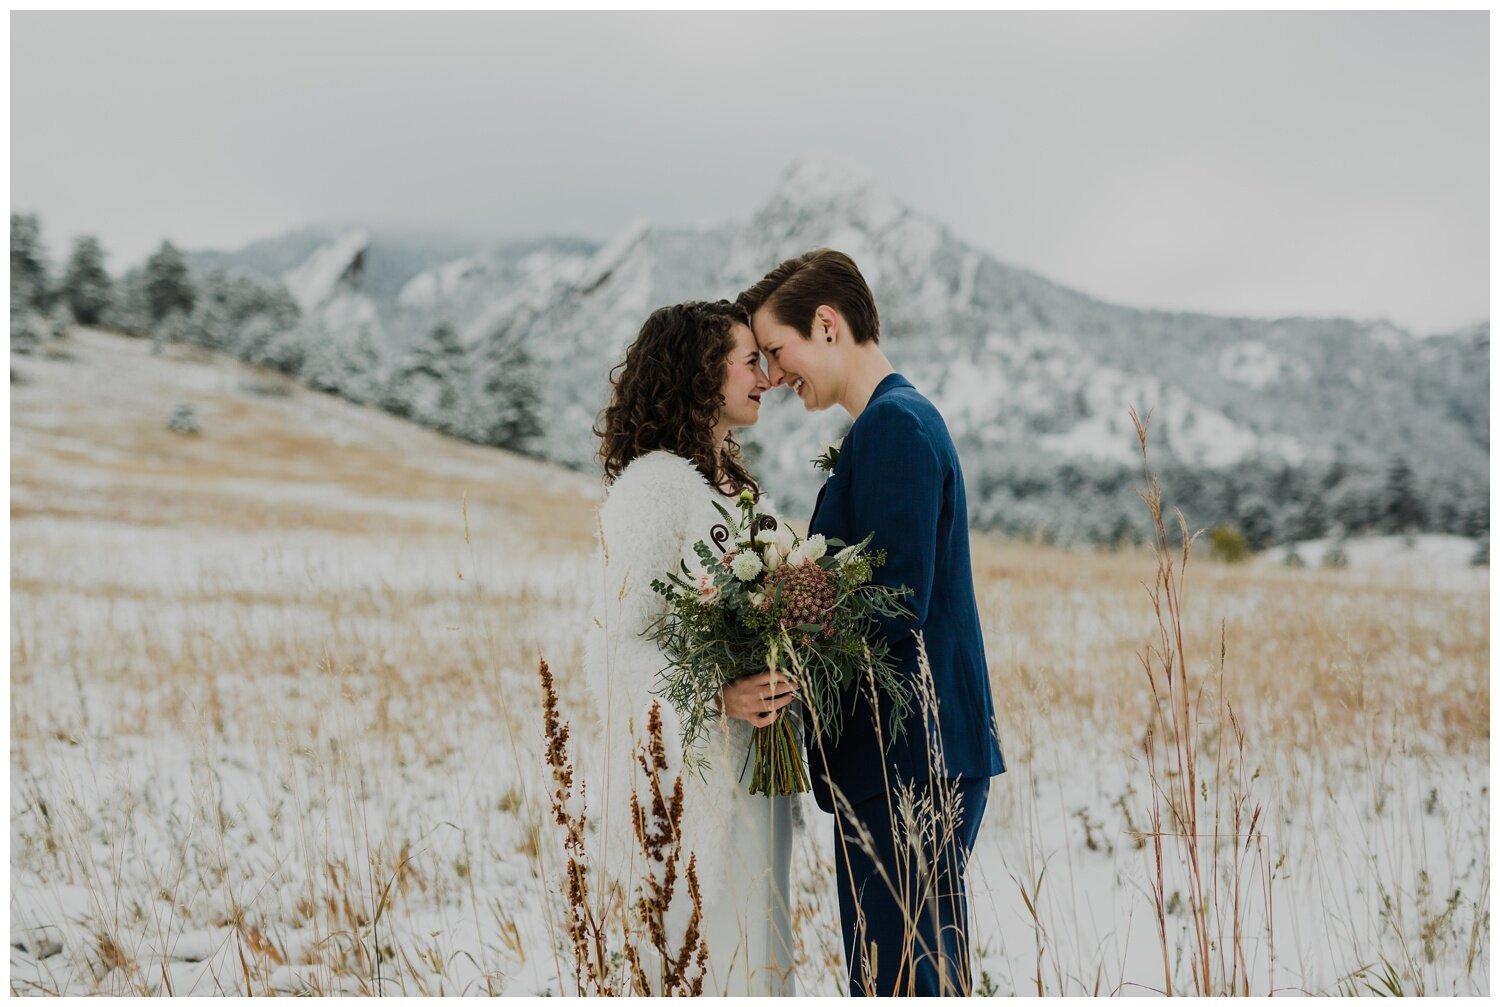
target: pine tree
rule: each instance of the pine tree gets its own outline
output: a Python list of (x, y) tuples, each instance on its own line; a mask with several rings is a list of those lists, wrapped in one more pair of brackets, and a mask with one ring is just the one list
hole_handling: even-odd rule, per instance
[(1329, 527), (1329, 518), (1326, 506), (1320, 494), (1313, 493), (1292, 511), (1289, 523), (1289, 535), (1292, 540), (1313, 540), (1322, 537)]
[(145, 336), (151, 334), (153, 323), (151, 316), (145, 267), (137, 266), (128, 270), (120, 280), (111, 303), (103, 318), (106, 324), (135, 336)]
[(45, 313), (49, 304), (49, 290), (44, 251), (41, 244), (39, 219), (34, 215), (11, 214), (11, 318), (32, 313)]
[(297, 373), (303, 365), (306, 352), (302, 344), (303, 334), (299, 329), (300, 312), (293, 297), (284, 285), (245, 271), (238, 271), (225, 274), (223, 296), (229, 329), (225, 346), (242, 359), (264, 366), (270, 366), (287, 373)]
[(538, 417), (540, 400), (529, 353), (517, 330), (500, 326), (476, 346), (474, 354), (474, 370), (476, 374), (476, 400), (473, 412), (472, 438), (482, 443), (514, 450), (525, 450), (531, 440), (543, 431)]
[(1380, 489), (1378, 485), (1363, 479), (1358, 480), (1351, 479), (1343, 481), (1330, 495), (1330, 516), (1347, 533), (1363, 532), (1379, 523), (1379, 499)]
[(446, 432), (471, 436), (472, 425), (465, 413), (464, 389), (467, 371), (466, 355), (451, 324), (441, 323), (434, 327), (427, 339), (419, 339), (410, 348), (388, 383), (381, 400), (388, 411)]
[(351, 332), (331, 327), (321, 318), (314, 318), (297, 329), (298, 342), (305, 347), (305, 356), (299, 369), (299, 375), (308, 386), (318, 390), (334, 393), (351, 401), (363, 404), (378, 401), (384, 385), (380, 377), (385, 363), (369, 326), (358, 326)]
[(61, 296), (78, 323), (84, 325), (97, 325), (112, 304), (113, 287), (111, 279), (103, 264), (104, 255), (98, 240), (91, 236), (82, 236), (75, 243), (61, 286)]
[(1386, 531), (1394, 533), (1404, 533), (1420, 528), (1424, 520), (1424, 507), (1418, 495), (1414, 473), (1404, 456), (1398, 456), (1392, 462), (1387, 472), (1381, 517)]
[(229, 349), (234, 342), (235, 328), (231, 303), (232, 293), (228, 278), (224, 270), (215, 268), (202, 276), (194, 296), (192, 309), (184, 325), (181, 341), (214, 349)]
[(1240, 500), (1236, 516), (1241, 530), (1251, 550), (1259, 552), (1274, 543), (1275, 527), (1272, 509), (1268, 501), (1257, 493)]
[(191, 312), (195, 302), (195, 294), (187, 264), (181, 252), (168, 241), (164, 241), (157, 252), (148, 260), (145, 273), (145, 284), (150, 316), (152, 323), (159, 323), (172, 311)]

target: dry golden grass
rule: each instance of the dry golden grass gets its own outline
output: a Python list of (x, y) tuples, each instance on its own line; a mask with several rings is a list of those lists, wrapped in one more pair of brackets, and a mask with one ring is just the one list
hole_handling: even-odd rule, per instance
[[(311, 392), (264, 398), (242, 389), (262, 377), (232, 362), (173, 352), (153, 360), (145, 343), (80, 332), (72, 361), (18, 360), (30, 383), (12, 387), (12, 883), (77, 897), (50, 922), (84, 919), (61, 959), (89, 967), (15, 981), (15, 991), (538, 992), (567, 976), (555, 953), (567, 934), (547, 902), (560, 860), (551, 848), (534, 668), (545, 655), (579, 737), (588, 730), (577, 679), (598, 488), (591, 478), (452, 440)], [(1189, 653), (1217, 654), (1221, 620), (1227, 641), (1226, 684), (1250, 737), (1267, 750), (1390, 752), (1393, 735), (1440, 755), (1488, 753), (1488, 591), (1364, 578), (1353, 572), (1223, 567), (1200, 561), (1188, 572), (1184, 630)], [(974, 559), (1003, 746), (1014, 768), (991, 801), (995, 828), (1028, 829), (1026, 805), (1006, 791), (1065, 729), (1085, 724), (1093, 742), (1137, 751), (1152, 707), (1137, 654), (1154, 629), (1143, 585), (1155, 567), (1148, 552), (1076, 553), (976, 536)], [(809, 974), (836, 975), (843, 952), (816, 929), (837, 916), (826, 863), (799, 874), (798, 927)], [(163, 429), (174, 402), (196, 401), (204, 434), (182, 438)], [(218, 935), (204, 967), (171, 956), (173, 941), (205, 931)]]
[[(1272, 730), (1279, 742), (1291, 746), (1340, 744), (1363, 738), (1376, 721), (1439, 740), (1448, 752), (1467, 752), (1488, 744), (1488, 592), (1364, 582), (1355, 573), (1220, 566), (1200, 557), (1187, 577), (1187, 644), (1194, 653), (1217, 653), (1222, 619), (1229, 652), (1226, 674), (1231, 693), (1255, 727)], [(1063, 553), (1043, 547), (978, 538), (975, 550), (975, 569), (997, 703), (1012, 713), (1001, 722), (1077, 716), (1134, 730), (1144, 725), (1148, 703), (1134, 656), (1149, 627), (1139, 617), (1146, 598), (1143, 581), (1155, 566), (1149, 552)]]

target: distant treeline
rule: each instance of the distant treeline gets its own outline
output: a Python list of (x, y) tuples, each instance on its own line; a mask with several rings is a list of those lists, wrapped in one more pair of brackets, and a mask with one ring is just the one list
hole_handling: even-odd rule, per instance
[[(1182, 509), (1192, 530), (1223, 525), (1240, 533), (1251, 549), (1339, 535), (1445, 533), (1480, 538), (1488, 536), (1489, 487), (1481, 474), (1450, 474), (1419, 478), (1408, 458), (1390, 457), (1383, 470), (1342, 460), (1294, 465), (1275, 459), (1255, 458), (1224, 468), (1193, 467), (1170, 460), (1152, 461), (1163, 487), (1165, 507)], [(1012, 535), (1065, 544), (1144, 543), (1149, 530), (1145, 506), (1135, 492), (1144, 483), (1141, 467), (1086, 461), (1041, 461), (1019, 466), (999, 454), (971, 452), (964, 457), (975, 524)]]
[(245, 361), (293, 376), (313, 388), (381, 409), (469, 441), (524, 451), (540, 429), (536, 393), (529, 357), (517, 334), (497, 330), (469, 346), (461, 345), (451, 327), (441, 324), (398, 353), (386, 346), (372, 317), (362, 317), (358, 302), (350, 300), (305, 317), (286, 285), (248, 270), (215, 268), (194, 273), (181, 252), (167, 241), (144, 263), (115, 281), (104, 267), (104, 252), (95, 237), (79, 238), (60, 277), (49, 274), (36, 216), (11, 215), (11, 327), (13, 352), (28, 353), (74, 324), (105, 326), (133, 336), (227, 352)]

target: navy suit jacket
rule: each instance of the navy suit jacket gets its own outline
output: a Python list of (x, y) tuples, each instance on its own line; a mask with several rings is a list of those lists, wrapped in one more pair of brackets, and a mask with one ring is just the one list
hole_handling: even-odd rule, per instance
[[(913, 687), (914, 703), (903, 733), (892, 742), (888, 709), (881, 707), (881, 735), (865, 686), (845, 694), (842, 733), (836, 743), (807, 732), (812, 789), (822, 810), (833, 811), (829, 780), (854, 804), (902, 781), (924, 782), (930, 778), (989, 777), (1004, 772), (971, 570), (965, 485), (957, 453), (940, 412), (899, 373), (883, 378), (843, 441), (835, 469), (818, 495), (809, 532), (855, 544), (873, 532), (872, 550), (884, 549), (888, 562), (874, 572), (874, 582), (913, 589), (906, 602), (914, 617), (880, 619), (879, 632), (885, 635), (899, 672)], [(919, 673), (915, 632), (920, 630), (932, 672), (937, 703), (936, 715), (925, 720), (915, 694)]]

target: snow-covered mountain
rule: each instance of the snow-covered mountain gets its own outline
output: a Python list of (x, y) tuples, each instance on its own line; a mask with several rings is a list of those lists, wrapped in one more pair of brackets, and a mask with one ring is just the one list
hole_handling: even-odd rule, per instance
[[(503, 334), (524, 344), (534, 369), (544, 430), (533, 446), (539, 454), (577, 467), (591, 464), (597, 444), (590, 431), (607, 397), (609, 372), (652, 308), (687, 299), (731, 298), (784, 259), (818, 246), (835, 247), (853, 256), (875, 293), (881, 316), (881, 343), (890, 357), (942, 410), (960, 448), (982, 516), (993, 488), (1016, 483), (1016, 472), (1045, 473), (1063, 465), (1134, 466), (1139, 454), (1127, 410), (1152, 411), (1152, 446), (1157, 459), (1203, 470), (1249, 465), (1347, 464), (1379, 473), (1395, 456), (1405, 456), (1419, 476), (1459, 475), (1488, 484), (1488, 324), (1448, 336), (1419, 339), (1386, 323), (1330, 318), (1254, 319), (1135, 309), (1106, 303), (999, 261), (877, 187), (864, 171), (831, 157), (798, 160), (750, 219), (704, 230), (660, 229), (640, 220), (601, 248), (562, 242), (436, 258), (392, 281), (371, 303), (396, 344), (421, 339), (440, 321), (452, 326), (466, 346)], [(745, 440), (759, 474), (787, 507), (806, 508), (817, 483), (808, 461), (841, 432), (842, 413), (805, 414), (793, 399), (773, 399)], [(334, 237), (287, 276), (301, 302), (347, 280), (375, 250), (348, 234)]]

